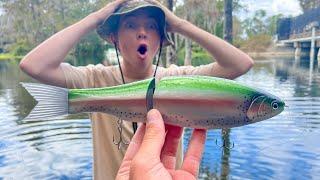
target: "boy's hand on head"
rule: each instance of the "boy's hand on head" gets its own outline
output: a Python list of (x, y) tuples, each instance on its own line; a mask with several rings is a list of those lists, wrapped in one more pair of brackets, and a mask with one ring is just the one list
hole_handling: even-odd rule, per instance
[(125, 2), (130, 0), (115, 0), (109, 3), (105, 6), (99, 10), (94, 13), (94, 14), (97, 19), (97, 25), (98, 25), (114, 12), (119, 6), (120, 5)]
[(116, 179), (120, 180), (125, 179), (158, 179), (162, 180), (171, 179), (179, 179), (183, 178), (192, 179), (197, 179), (201, 159), (206, 136), (206, 130), (194, 130), (193, 134), (191, 138), (187, 152), (180, 170), (175, 170), (176, 154), (182, 133), (182, 128), (168, 125), (165, 126), (160, 113), (156, 110), (152, 110), (148, 112), (146, 125), (141, 125), (132, 139), (126, 153), (119, 170)]
[(170, 32), (177, 32), (179, 27), (183, 22), (184, 20), (177, 16), (171, 11), (166, 7), (159, 2), (155, 0), (148, 0), (152, 2), (153, 2), (159, 6), (165, 13), (167, 24), (167, 31)]

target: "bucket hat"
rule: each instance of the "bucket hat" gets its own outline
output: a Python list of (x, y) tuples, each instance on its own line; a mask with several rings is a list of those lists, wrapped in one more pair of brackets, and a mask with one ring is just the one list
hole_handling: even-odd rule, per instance
[(150, 1), (144, 0), (130, 0), (132, 1), (127, 1), (123, 3), (108, 17), (97, 27), (97, 32), (100, 37), (106, 40), (111, 44), (113, 44), (108, 37), (113, 33), (117, 31), (119, 20), (121, 16), (134, 12), (141, 9), (145, 9), (153, 15), (155, 16), (153, 16), (156, 20), (159, 26), (159, 30), (160, 36), (163, 41), (163, 46), (173, 45), (173, 43), (170, 39), (167, 33), (166, 28), (166, 20), (164, 11), (156, 4)]

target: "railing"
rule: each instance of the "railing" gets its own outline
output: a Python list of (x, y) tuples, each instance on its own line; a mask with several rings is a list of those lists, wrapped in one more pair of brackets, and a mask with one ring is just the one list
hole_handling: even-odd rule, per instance
[[(304, 32), (297, 34), (290, 34), (289, 38), (290, 40), (303, 38), (307, 38), (312, 36), (312, 32), (310, 31), (308, 32)], [(320, 30), (316, 30), (315, 35), (316, 36), (320, 36)]]
[[(311, 37), (311, 31), (310, 26), (317, 24), (319, 28), (320, 24), (320, 7), (317, 8), (308, 10), (304, 12), (304, 14), (291, 18), (283, 18), (278, 20), (277, 25), (277, 31), (278, 39), (281, 40), (295, 39), (302, 38)], [(316, 37), (320, 35), (319, 29), (318, 29), (316, 33)]]

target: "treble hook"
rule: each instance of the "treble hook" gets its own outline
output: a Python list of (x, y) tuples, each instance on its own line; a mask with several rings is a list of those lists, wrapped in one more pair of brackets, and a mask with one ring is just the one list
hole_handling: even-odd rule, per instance
[(122, 135), (123, 127), (123, 121), (120, 117), (117, 121), (117, 127), (119, 134), (119, 139), (120, 140), (116, 141), (114, 135), (113, 136), (113, 143), (118, 146), (118, 151), (122, 146), (123, 145), (127, 145), (125, 146), (129, 145), (129, 142), (125, 141)]
[(228, 134), (228, 130), (226, 129), (222, 129), (222, 134), (223, 144), (221, 145), (218, 144), (218, 142), (217, 138), (215, 142), (218, 147), (223, 148), (230, 150), (234, 148), (234, 143), (233, 141), (231, 147), (229, 147), (230, 143), (228, 137), (229, 139)]
[(221, 145), (219, 145), (217, 140), (217, 138), (215, 142), (217, 146), (221, 148), (225, 148), (230, 150), (234, 148), (234, 142), (232, 142), (232, 146), (230, 147), (228, 147), (226, 140), (223, 140), (223, 144)]

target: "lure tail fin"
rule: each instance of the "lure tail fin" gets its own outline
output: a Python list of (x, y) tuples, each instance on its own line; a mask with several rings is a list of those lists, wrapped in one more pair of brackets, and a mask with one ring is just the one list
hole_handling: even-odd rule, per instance
[(68, 114), (68, 89), (64, 88), (47, 85), (34, 83), (21, 83), (21, 84), (28, 92), (38, 103), (30, 113), (24, 120), (42, 120), (54, 117)]

